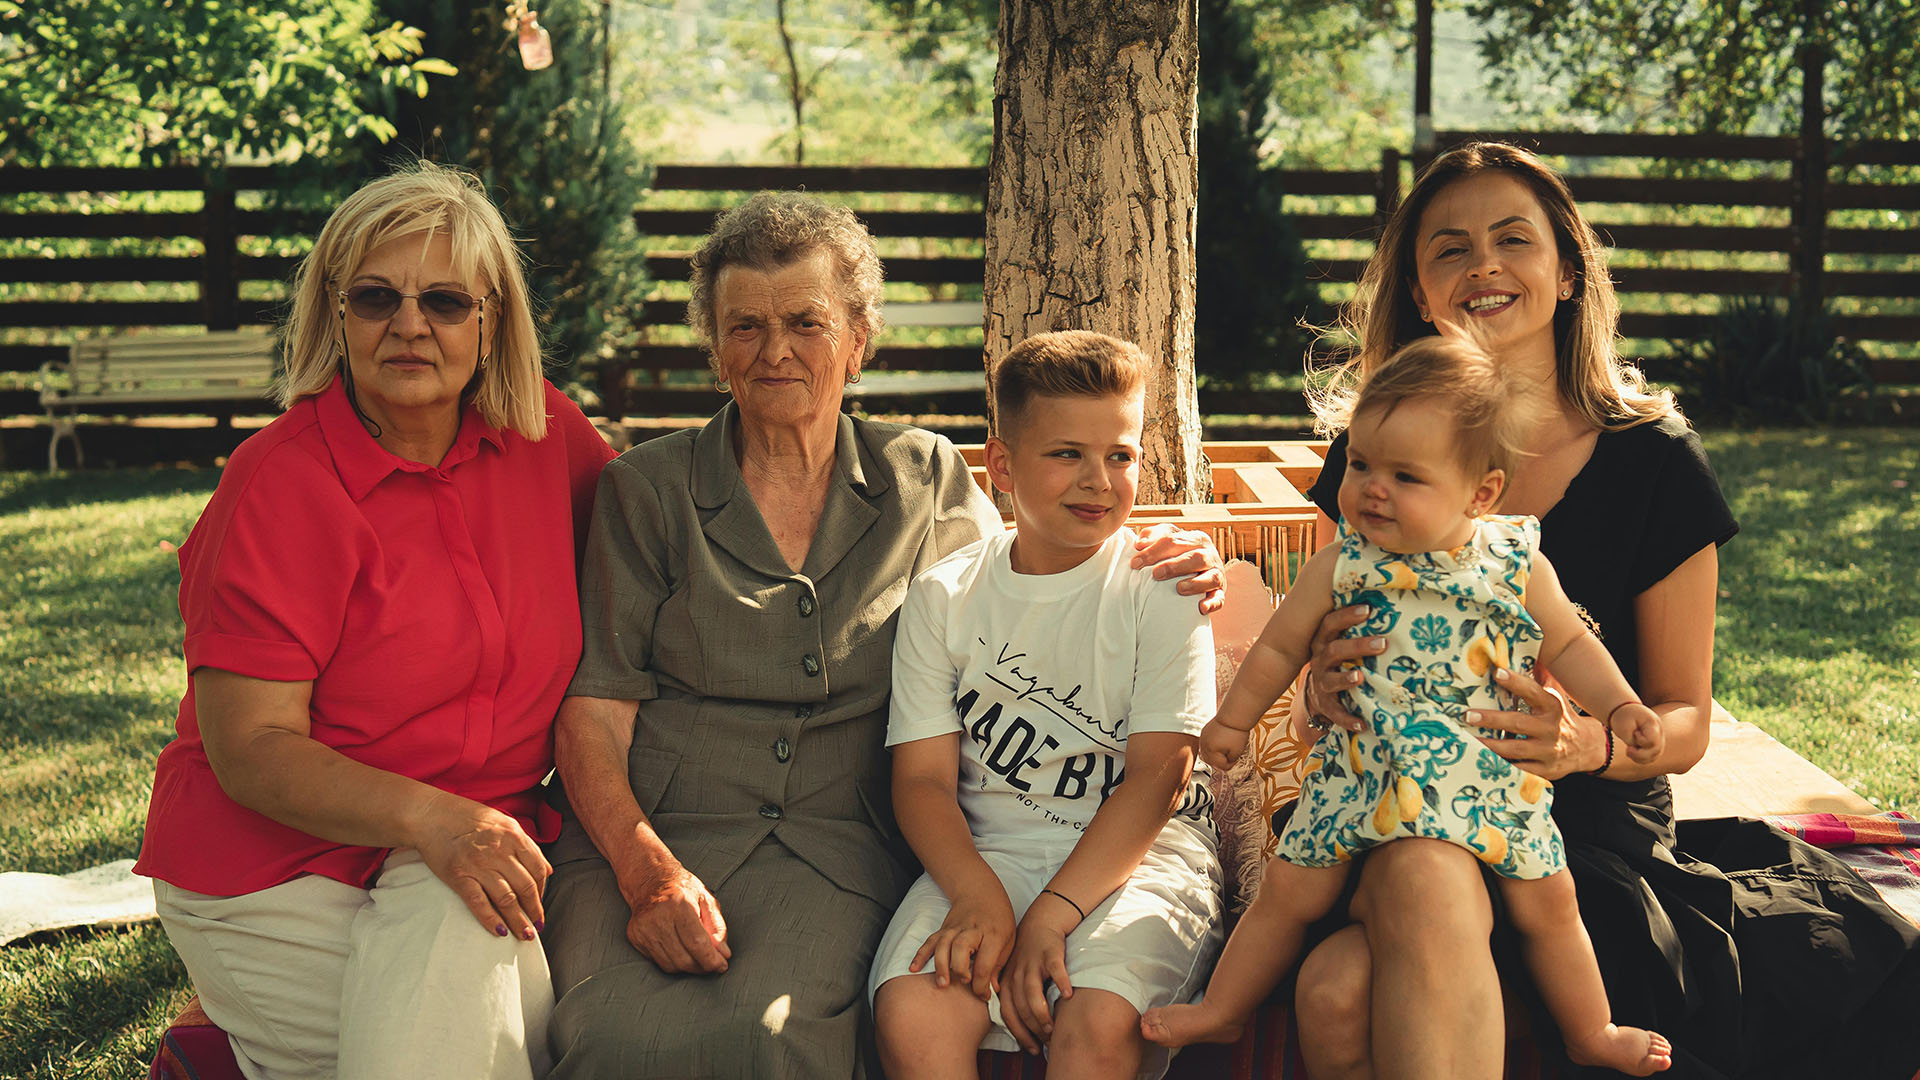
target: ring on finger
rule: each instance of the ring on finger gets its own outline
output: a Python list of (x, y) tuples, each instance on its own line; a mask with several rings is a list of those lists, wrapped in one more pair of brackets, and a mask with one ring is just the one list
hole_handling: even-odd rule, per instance
[(1309, 727), (1316, 731), (1325, 732), (1332, 730), (1334, 724), (1325, 714), (1317, 713), (1311, 716), (1307, 722)]

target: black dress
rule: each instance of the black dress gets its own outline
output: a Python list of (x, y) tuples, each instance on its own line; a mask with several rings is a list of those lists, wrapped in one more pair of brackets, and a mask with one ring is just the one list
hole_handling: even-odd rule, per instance
[[(1845, 1078), (1911, 1080), (1920, 1068), (1920, 933), (1838, 859), (1762, 823), (1741, 818), (1674, 822), (1668, 778), (1622, 783), (1576, 773), (1555, 783), (1554, 819), (1562, 831), (1582, 913), (1596, 950), (1616, 1022), (1660, 1030), (1675, 1045), (1672, 1078)], [(1599, 435), (1592, 456), (1543, 520), (1541, 545), (1570, 597), (1593, 617), (1610, 652), (1631, 684), (1639, 684), (1634, 598), (1708, 544), (1724, 544), (1738, 529), (1695, 434), (1679, 421), (1666, 420)], [(1335, 439), (1310, 498), (1337, 520), (1337, 493), (1346, 462), (1344, 434)], [(1527, 985), (1516, 936), (1504, 922), (1495, 890), (1495, 955), (1513, 985)], [(1543, 1055), (1559, 1055), (1562, 1045), (1537, 997), (1528, 1003)], [(1562, 1075), (1613, 1076), (1610, 1070), (1578, 1069), (1558, 1061)]]

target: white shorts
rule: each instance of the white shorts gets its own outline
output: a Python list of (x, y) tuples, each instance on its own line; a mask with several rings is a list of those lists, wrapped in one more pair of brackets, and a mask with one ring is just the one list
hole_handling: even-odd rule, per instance
[[(1200, 862), (1156, 843), (1127, 882), (1096, 907), (1066, 939), (1065, 963), (1074, 988), (1114, 992), (1142, 1013), (1150, 1007), (1189, 1001), (1203, 988), (1224, 936), (1221, 874), (1216, 860)], [(914, 974), (908, 967), (920, 946), (942, 926), (951, 904), (931, 876), (923, 874), (907, 892), (881, 940), (869, 980), (869, 1002), (887, 980)], [(1051, 850), (1013, 853), (985, 850), (980, 853), (1006, 889), (1017, 922), (1073, 850), (1069, 845)], [(1015, 1052), (1021, 1048), (1001, 1021), (997, 993), (989, 1003), (991, 1026), (980, 1048)], [(1161, 1047), (1148, 1045), (1140, 1076), (1151, 1078), (1163, 1074), (1171, 1055)], [(1058, 988), (1049, 987), (1049, 1001), (1058, 998)]]

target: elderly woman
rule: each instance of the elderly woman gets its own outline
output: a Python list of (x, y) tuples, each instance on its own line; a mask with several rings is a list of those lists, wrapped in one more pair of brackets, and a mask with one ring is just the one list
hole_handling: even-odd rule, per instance
[(521, 262), (503, 220), (472, 176), (426, 163), (363, 187), (332, 214), (298, 273), (279, 395), (287, 412), (238, 448), (180, 555), (188, 689), (178, 710), (177, 737), (161, 754), (138, 871), (153, 877), (159, 914), (209, 1017), (225, 1030), (247, 1077), (526, 1077), (544, 1074), (551, 981), (537, 937), (548, 865), (535, 841), (554, 837), (558, 821), (536, 790), (551, 764), (551, 723), (579, 654), (575, 561), (595, 482), (611, 451), (577, 409), (543, 379)]
[[(886, 731), (891, 649), (898, 608), (911, 577), (1002, 524), (951, 444), (925, 431), (851, 418), (840, 411), (844, 385), (856, 379), (880, 328), (880, 266), (870, 238), (850, 212), (803, 195), (763, 193), (721, 218), (694, 261), (689, 321), (710, 346), (718, 387), (733, 398), (702, 431), (657, 439), (620, 456), (603, 474), (583, 570), (584, 654), (556, 726), (556, 758), (570, 812), (553, 858), (548, 948), (559, 996), (552, 1031), (557, 1077), (845, 1077), (862, 1072), (865, 979), (874, 949), (913, 873), (891, 819)], [(1214, 563), (1211, 555), (1165, 539), (1138, 560), (1172, 558), (1155, 572), (1168, 577)], [(1212, 570), (1180, 589), (1206, 593)]]
[[(1708, 744), (1718, 548), (1738, 531), (1697, 438), (1666, 393), (1655, 393), (1614, 353), (1618, 312), (1601, 245), (1560, 178), (1524, 149), (1475, 143), (1443, 154), (1425, 171), (1388, 223), (1349, 314), (1359, 351), (1350, 374), (1366, 371), (1417, 335), (1470, 334), (1525, 374), (1536, 423), (1501, 512), (1534, 515), (1565, 592), (1588, 611), (1618, 666), (1666, 725), (1666, 750), (1651, 764), (1630, 762), (1600, 719), (1574, 711), (1559, 694), (1515, 672), (1505, 679), (1524, 711), (1485, 713), (1486, 744), (1527, 770), (1556, 782), (1554, 810), (1617, 1022), (1658, 1029), (1672, 1039), (1675, 1077), (1911, 1077), (1920, 1062), (1920, 1027), (1894, 1017), (1920, 999), (1920, 936), (1841, 863), (1755, 821), (1674, 822), (1668, 777), (1697, 763)], [(1303, 1048), (1313, 1077), (1498, 1077), (1503, 1044), (1500, 969), (1524, 986), (1513, 935), (1474, 858), (1461, 847), (1412, 840), (1367, 854), (1342, 923), (1301, 965), (1296, 997)], [(1360, 678), (1341, 664), (1378, 652), (1377, 638), (1342, 635), (1368, 618), (1364, 608), (1331, 614), (1318, 635), (1306, 699), (1317, 721), (1357, 726), (1336, 693)], [(1345, 466), (1344, 435), (1335, 440), (1312, 496), (1331, 516)], [(1550, 1020), (1527, 991), (1544, 1050), (1559, 1051)], [(1350, 398), (1336, 391), (1322, 415), (1341, 428)]]

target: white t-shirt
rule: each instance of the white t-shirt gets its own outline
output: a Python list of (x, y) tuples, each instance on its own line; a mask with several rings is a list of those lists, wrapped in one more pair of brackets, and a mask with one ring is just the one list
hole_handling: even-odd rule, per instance
[[(960, 731), (962, 751), (957, 795), (979, 849), (1017, 851), (1034, 841), (1047, 848), (1074, 841), (1121, 779), (1129, 732), (1166, 731), (1197, 735), (1215, 710), (1214, 655), (1210, 626), (1194, 599), (1130, 566), (1135, 534), (1123, 528), (1082, 565), (1052, 576), (1016, 574), (1010, 566), (1011, 531), (992, 536), (950, 555), (913, 580), (901, 609), (894, 649), (888, 746)], [(1216, 837), (1205, 765), (1199, 767), (1160, 839), (1211, 863)]]

